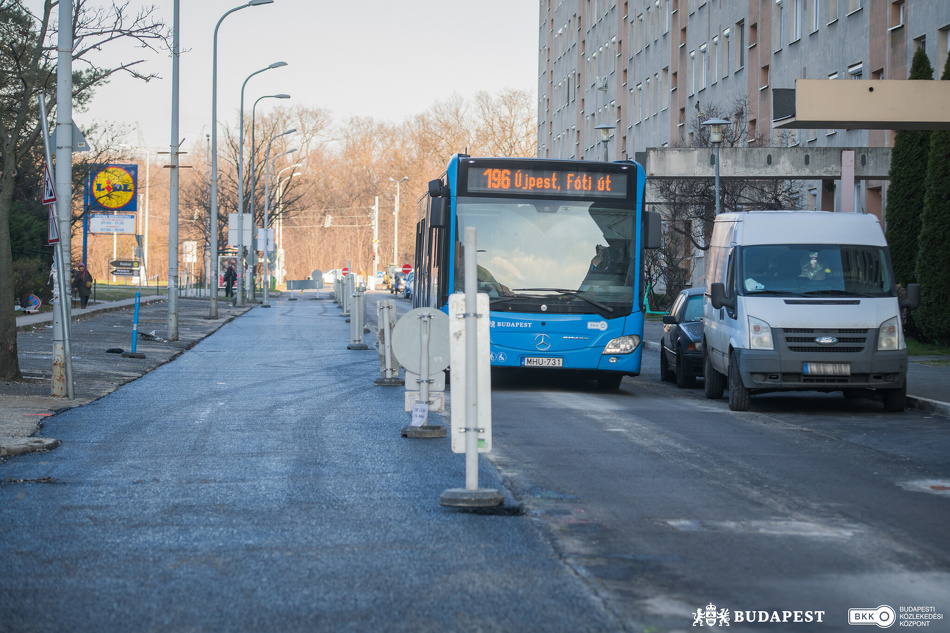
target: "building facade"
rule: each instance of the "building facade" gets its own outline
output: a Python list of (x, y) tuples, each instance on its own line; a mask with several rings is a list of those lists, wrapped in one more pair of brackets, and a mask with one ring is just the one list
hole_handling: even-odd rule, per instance
[[(938, 80), (947, 59), (950, 29), (950, 0), (540, 0), (539, 39), (538, 150), (540, 157), (604, 160), (630, 159), (648, 147), (691, 146), (698, 122), (744, 101), (746, 137), (768, 146), (841, 147), (891, 147), (894, 132), (882, 130), (779, 130), (772, 127), (772, 88), (795, 88), (795, 79), (906, 79), (916, 49), (926, 50)], [(855, 186), (856, 209), (883, 217), (886, 181), (865, 181)], [(805, 184), (804, 208), (825, 208), (817, 182)], [(612, 126), (609, 140), (603, 142), (603, 126)]]

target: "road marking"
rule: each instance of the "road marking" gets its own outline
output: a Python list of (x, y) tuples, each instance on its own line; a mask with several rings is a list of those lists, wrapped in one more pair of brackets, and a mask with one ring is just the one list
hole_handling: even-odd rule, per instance
[(810, 521), (779, 520), (706, 521), (694, 519), (666, 519), (661, 522), (675, 529), (685, 532), (720, 532), (754, 534), (760, 534), (776, 536), (796, 536), (830, 538), (851, 538), (858, 531), (856, 527), (833, 527)]

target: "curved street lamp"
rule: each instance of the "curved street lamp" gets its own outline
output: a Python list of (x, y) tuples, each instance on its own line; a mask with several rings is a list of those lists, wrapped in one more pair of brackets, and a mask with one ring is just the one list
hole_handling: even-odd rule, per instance
[[(272, 143), (279, 138), (296, 132), (295, 127), (288, 130), (271, 138), (267, 145), (264, 158), (265, 162), (265, 209), (263, 227), (265, 236), (264, 239), (264, 284), (263, 307), (270, 307), (269, 302), (269, 288), (270, 284), (269, 275), (269, 261), (267, 256), (269, 243), (268, 236), (268, 229), (270, 170), (269, 152)], [(275, 157), (275, 160), (281, 156), (297, 151), (296, 148), (285, 152)]]
[(217, 178), (217, 49), (218, 31), (222, 22), (227, 16), (236, 11), (249, 7), (273, 3), (275, 0), (249, 0), (248, 3), (229, 10), (219, 19), (214, 29), (213, 46), (212, 101), (211, 137), (212, 143), (211, 193), (210, 208), (211, 213), (210, 234), (212, 287), (211, 289), (209, 318), (217, 318), (218, 264), (217, 265), (218, 249), (217, 231), (218, 229)]
[(243, 116), (244, 94), (247, 83), (252, 77), (268, 70), (288, 65), (286, 61), (279, 61), (252, 73), (244, 81), (241, 89), (239, 118), (239, 146), (238, 179), (238, 249), (239, 269), (241, 273), (238, 278), (236, 298), (237, 304), (243, 306), (245, 302), (244, 291), (244, 284), (247, 268), (245, 261), (244, 226), (244, 190), (243, 169), (244, 121)]
[[(255, 215), (256, 181), (255, 153), (256, 149), (255, 140), (255, 128), (256, 106), (262, 100), (268, 98), (287, 99), (291, 98), (289, 94), (282, 93), (278, 94), (264, 95), (256, 99), (252, 107), (251, 151), (250, 170), (250, 181), (249, 185), (250, 197), (250, 209), (251, 221), (254, 222)], [(252, 251), (253, 255), (251, 264), (256, 266), (256, 251)], [(256, 292), (254, 284), (251, 284), (251, 288), (248, 291), (249, 296), (253, 290)]]

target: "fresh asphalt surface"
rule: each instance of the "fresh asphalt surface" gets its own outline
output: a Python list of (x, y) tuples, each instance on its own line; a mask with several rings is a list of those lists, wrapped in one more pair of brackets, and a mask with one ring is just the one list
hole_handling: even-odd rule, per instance
[[(56, 451), (18, 456), (5, 463), (0, 488), (0, 631), (622, 631), (525, 515), (486, 515), (444, 508), (437, 501), (444, 489), (464, 486), (464, 457), (450, 452), (446, 440), (408, 440), (399, 435), (409, 416), (403, 409), (403, 389), (372, 386), (379, 369), (377, 352), (348, 350), (349, 326), (333, 302), (275, 299), (272, 309), (257, 308), (225, 326), (184, 355), (99, 400), (48, 419), (42, 432), (64, 442)], [(503, 488), (494, 469), (482, 458), (481, 486)]]

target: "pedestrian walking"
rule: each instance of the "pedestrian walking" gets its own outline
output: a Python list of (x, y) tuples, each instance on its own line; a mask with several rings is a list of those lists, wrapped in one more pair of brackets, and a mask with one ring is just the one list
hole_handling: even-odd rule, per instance
[(81, 262), (75, 271), (72, 282), (72, 287), (79, 296), (81, 310), (87, 307), (89, 297), (92, 292), (93, 279), (91, 275)]
[(225, 285), (225, 297), (233, 297), (233, 287), (237, 279), (237, 274), (234, 265), (234, 260), (228, 260), (228, 266), (223, 277)]

